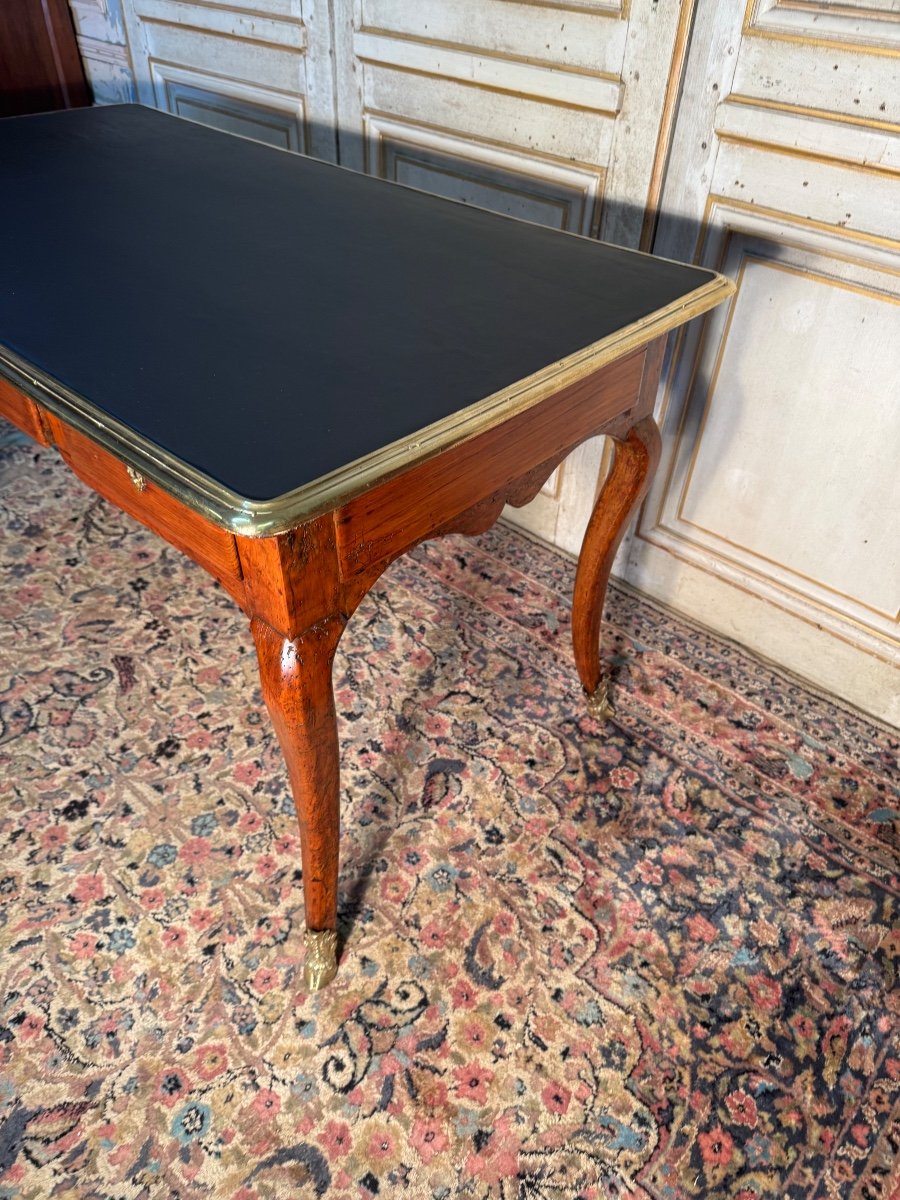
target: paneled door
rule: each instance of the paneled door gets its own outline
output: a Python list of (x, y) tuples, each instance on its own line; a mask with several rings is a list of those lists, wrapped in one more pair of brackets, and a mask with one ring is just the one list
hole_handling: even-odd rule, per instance
[(780, 0), (699, 0), (663, 193), (655, 252), (719, 268), (737, 281), (733, 300), (675, 341), (657, 407), (664, 431), (664, 454), (657, 479), (620, 568), (636, 585), (894, 724), (900, 724), (900, 124), (900, 4), (897, 0), (863, 3)]

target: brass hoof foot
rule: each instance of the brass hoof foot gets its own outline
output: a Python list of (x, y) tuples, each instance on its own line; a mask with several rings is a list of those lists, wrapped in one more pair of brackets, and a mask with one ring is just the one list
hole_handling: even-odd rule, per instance
[(337, 948), (338, 936), (335, 931), (308, 931), (306, 933), (306, 954), (303, 969), (304, 982), (309, 992), (321, 990), (335, 977), (337, 970)]
[(604, 721), (614, 716), (615, 712), (608, 694), (608, 683), (604, 682), (600, 684), (594, 693), (586, 695), (586, 702), (589, 713), (598, 720)]

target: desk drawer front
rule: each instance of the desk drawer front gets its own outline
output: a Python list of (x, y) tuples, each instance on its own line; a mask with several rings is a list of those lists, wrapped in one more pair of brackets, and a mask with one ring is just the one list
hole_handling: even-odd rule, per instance
[(129, 468), (98, 445), (54, 415), (45, 411), (43, 418), (52, 440), (72, 470), (95, 491), (135, 518), (206, 568), (233, 593), (240, 586), (241, 572), (233, 535), (213, 525), (151, 482), (129, 474)]

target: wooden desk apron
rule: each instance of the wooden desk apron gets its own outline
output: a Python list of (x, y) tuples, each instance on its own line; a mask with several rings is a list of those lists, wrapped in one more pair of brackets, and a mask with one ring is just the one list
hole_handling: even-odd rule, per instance
[(310, 990), (325, 985), (336, 972), (339, 815), (339, 751), (331, 679), (333, 655), (347, 621), (387, 564), (421, 540), (452, 531), (475, 533), (490, 527), (506, 503), (526, 504), (570, 450), (601, 432), (615, 438), (615, 462), (589, 522), (576, 574), (573, 632), (577, 670), (594, 713), (610, 712), (599, 656), (600, 619), (609, 570), (629, 517), (645, 493), (659, 457), (659, 434), (652, 415), (667, 331), (723, 301), (734, 288), (722, 276), (476, 210), (216, 132), (139, 106), (116, 106), (0, 122), (2, 281), (0, 285), (0, 411), (43, 445), (54, 445), (86, 484), (193, 558), (219, 580), (250, 618), (266, 703), (285, 756), (300, 827), (307, 934), (305, 977)]

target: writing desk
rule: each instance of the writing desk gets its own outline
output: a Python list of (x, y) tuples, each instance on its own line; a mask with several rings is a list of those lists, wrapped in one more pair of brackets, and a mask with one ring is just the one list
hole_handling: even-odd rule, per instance
[(325, 985), (336, 973), (339, 822), (339, 750), (330, 672), (337, 643), (349, 618), (388, 563), (420, 541), (446, 532), (483, 532), (507, 504), (526, 504), (570, 450), (599, 433), (615, 438), (615, 460), (587, 528), (574, 588), (573, 631), (576, 667), (593, 712), (609, 711), (599, 656), (600, 616), (611, 563), (629, 517), (648, 486), (660, 452), (653, 410), (666, 332), (725, 299), (733, 285), (716, 274), (480, 211), (214, 131), (141, 106), (124, 105), (0, 121), (0, 411), (42, 444), (55, 446), (81, 480), (207, 568), (249, 616), (266, 702), (286, 760), (300, 828), (307, 937), (305, 980), (311, 990)]

